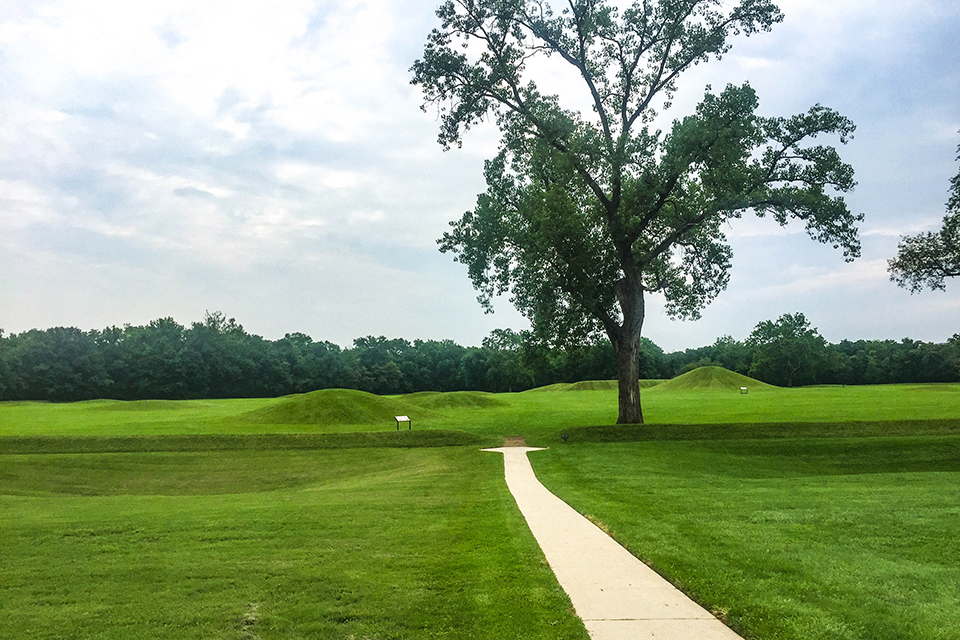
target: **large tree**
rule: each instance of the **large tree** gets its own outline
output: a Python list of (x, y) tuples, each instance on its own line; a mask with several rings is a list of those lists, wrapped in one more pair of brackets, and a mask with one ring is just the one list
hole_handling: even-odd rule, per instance
[[(730, 86), (718, 94), (709, 89), (694, 114), (675, 121), (666, 134), (651, 127), (658, 110), (669, 108), (680, 75), (694, 65), (726, 54), (730, 36), (764, 31), (783, 18), (776, 5), (763, 0), (661, 0), (638, 0), (621, 12), (603, 0), (569, 0), (558, 14), (543, 0), (447, 0), (437, 12), (442, 24), (430, 33), (421, 59), (413, 63), (413, 83), (422, 87), (425, 108), (436, 106), (440, 119), (439, 141), (445, 148), (460, 144), (465, 131), (492, 115), (502, 134), (499, 154), (485, 164), (487, 190), (440, 241), (442, 251), (453, 251), (465, 265), (484, 305), (503, 292), (531, 322), (536, 338), (554, 344), (579, 342), (605, 333), (615, 347), (618, 363), (619, 423), (642, 423), (638, 378), (638, 355), (647, 293), (662, 293), (671, 316), (693, 318), (727, 285), (731, 254), (723, 232), (724, 223), (749, 211), (785, 224), (792, 218), (800, 219), (813, 239), (842, 247), (847, 260), (860, 254), (856, 223), (863, 217), (851, 215), (842, 198), (827, 192), (853, 189), (853, 172), (832, 148), (807, 142), (819, 134), (836, 134), (844, 143), (855, 127), (847, 118), (819, 105), (789, 119), (756, 116), (757, 98), (750, 85)], [(579, 79), (562, 97), (541, 91), (531, 76), (548, 73), (551, 62), (565, 67)], [(591, 110), (581, 112), (564, 107), (560, 98), (586, 100)]]
[[(888, 267), (892, 280), (900, 286), (908, 289), (913, 293), (919, 292), (925, 288), (945, 290), (945, 278), (960, 277), (960, 172), (951, 179), (950, 195), (947, 204), (947, 214), (944, 218), (942, 228), (937, 232), (929, 232), (903, 237), (898, 247), (898, 253), (896, 257), (888, 261)], [(960, 146), (958, 146), (957, 159), (960, 160)]]
[(815, 383), (827, 358), (827, 342), (801, 313), (783, 315), (776, 321), (765, 321), (758, 324), (748, 338), (748, 343), (755, 349), (749, 374), (761, 380), (775, 385), (789, 387)]

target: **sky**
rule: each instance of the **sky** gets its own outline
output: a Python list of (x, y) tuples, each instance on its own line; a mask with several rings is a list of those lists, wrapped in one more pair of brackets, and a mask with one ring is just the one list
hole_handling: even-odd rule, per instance
[[(409, 73), (436, 21), (434, 1), (274, 0), (269, 3), (167, 0), (163, 2), (5, 0), (0, 6), (0, 326), (7, 334), (56, 326), (98, 329), (171, 317), (188, 326), (214, 310), (235, 318), (250, 332), (272, 340), (294, 331), (347, 346), (358, 336), (377, 335), (478, 345), (493, 328), (523, 329), (528, 323), (506, 300), (498, 300), (495, 314), (483, 314), (464, 267), (438, 251), (436, 240), (483, 192), (482, 163), (498, 146), (492, 124), (467, 134), (462, 148), (444, 152), (437, 142), (438, 116), (420, 109), (422, 98)], [(660, 125), (689, 114), (706, 87), (749, 81), (759, 94), (761, 116), (790, 116), (820, 102), (850, 117), (859, 127), (840, 155), (855, 168), (858, 187), (845, 197), (852, 212), (863, 213), (861, 258), (846, 264), (840, 252), (809, 239), (801, 227), (746, 217), (725, 229), (734, 252), (730, 283), (698, 321), (671, 321), (656, 296), (649, 300), (643, 334), (668, 351), (707, 345), (724, 334), (742, 341), (759, 322), (801, 311), (828, 341), (911, 338), (941, 343), (960, 330), (960, 281), (949, 282), (946, 291), (912, 295), (891, 283), (885, 267), (901, 236), (939, 228), (960, 142), (960, 6), (955, 0), (780, 0), (785, 19), (770, 32), (736, 38), (728, 55), (682, 75), (674, 106)], [(544, 66), (544, 87), (574, 97), (581, 90), (569, 78)]]

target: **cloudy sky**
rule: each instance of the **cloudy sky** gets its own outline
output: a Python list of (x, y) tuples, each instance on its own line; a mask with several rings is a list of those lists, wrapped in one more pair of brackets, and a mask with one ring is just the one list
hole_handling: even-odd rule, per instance
[[(435, 1), (369, 0), (238, 2), (168, 0), (164, 2), (5, 0), (0, 6), (0, 327), (8, 333), (62, 325), (92, 329), (171, 316), (186, 325), (217, 309), (271, 340), (296, 330), (344, 345), (365, 334), (478, 343), (495, 327), (523, 328), (526, 322), (504, 301), (493, 316), (482, 313), (463, 267), (436, 250), (436, 239), (483, 191), (482, 162), (496, 148), (495, 130), (472, 132), (461, 149), (444, 153), (436, 142), (437, 116), (423, 112), (408, 73), (435, 21)], [(840, 151), (857, 172), (858, 188), (847, 199), (851, 210), (864, 213), (862, 258), (847, 265), (838, 251), (810, 241), (801, 229), (748, 218), (727, 229), (735, 253), (730, 285), (697, 322), (670, 321), (653, 299), (643, 333), (668, 351), (707, 344), (725, 333), (742, 340), (759, 321), (802, 311), (828, 340), (907, 337), (941, 342), (960, 331), (960, 281), (944, 291), (911, 295), (890, 283), (885, 269), (900, 236), (939, 227), (960, 139), (960, 5), (954, 0), (780, 0), (786, 19), (771, 32), (738, 41), (725, 59), (698, 67), (682, 80), (673, 118), (685, 115), (702, 96), (704, 86), (749, 80), (759, 93), (763, 115), (792, 115), (818, 102), (841, 111), (859, 125), (855, 138)]]

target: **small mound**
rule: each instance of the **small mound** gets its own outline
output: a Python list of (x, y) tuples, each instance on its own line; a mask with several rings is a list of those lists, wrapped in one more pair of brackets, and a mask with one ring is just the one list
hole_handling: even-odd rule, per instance
[(571, 385), (570, 383), (556, 383), (547, 385), (527, 390), (523, 393), (540, 392), (544, 392), (565, 391), (569, 389)]
[[(618, 380), (590, 380), (573, 383), (557, 383), (528, 390), (528, 392), (580, 391), (611, 390), (618, 390)], [(664, 382), (664, 380), (656, 379), (640, 379), (639, 383), (640, 389), (647, 389), (658, 385)]]
[(441, 392), (435, 391), (422, 391), (406, 394), (401, 394), (397, 396), (406, 400), (419, 400), (439, 395), (441, 394)]
[(402, 397), (422, 407), (439, 409), (458, 408), (484, 408), (500, 406), (505, 406), (505, 402), (492, 393), (471, 391), (463, 391), (459, 392), (449, 392), (443, 393), (431, 392), (411, 394)]
[(655, 390), (668, 390), (672, 391), (713, 389), (732, 390), (738, 390), (742, 387), (752, 390), (756, 390), (773, 388), (772, 386), (744, 375), (716, 366), (705, 366), (696, 369), (655, 386)]
[(415, 420), (420, 417), (425, 417), (427, 412), (417, 410), (410, 404), (396, 398), (387, 398), (361, 391), (342, 389), (325, 389), (308, 393), (289, 396), (279, 399), (277, 403), (240, 415), (241, 420), (265, 424), (309, 424), (328, 425), (392, 424), (396, 415), (409, 415)]
[(586, 391), (609, 390), (614, 390), (618, 389), (618, 384), (617, 380), (589, 380), (570, 384), (565, 390), (570, 391)]

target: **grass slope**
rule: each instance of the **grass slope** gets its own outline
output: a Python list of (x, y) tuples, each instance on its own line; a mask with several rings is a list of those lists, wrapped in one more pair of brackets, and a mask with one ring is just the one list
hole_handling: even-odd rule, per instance
[(233, 640), (296, 638), (410, 640), (445, 638), (468, 640), (514, 638), (587, 640), (587, 634), (549, 569), (503, 482), (500, 456), (470, 449), (374, 449), (18, 455), (0, 455), (0, 583), (2, 587), (3, 637), (30, 640), (55, 638)]
[(346, 425), (378, 424), (385, 425), (393, 423), (396, 415), (407, 415), (414, 419), (432, 416), (433, 413), (409, 402), (393, 397), (384, 397), (360, 391), (341, 389), (326, 389), (303, 394), (287, 396), (268, 406), (240, 415), (239, 419), (251, 422), (271, 424)]
[(745, 387), (749, 390), (762, 390), (776, 388), (771, 385), (723, 368), (715, 366), (704, 366), (693, 370), (662, 383), (653, 388), (658, 392), (669, 391), (714, 390), (724, 390), (739, 391), (741, 387)]
[[(568, 391), (618, 391), (618, 380), (589, 380), (572, 383), (557, 383), (528, 390), (527, 393), (532, 392), (536, 393), (541, 392)], [(639, 385), (641, 389), (651, 388), (665, 381), (663, 380), (655, 379), (639, 380)]]
[(616, 380), (591, 380), (573, 383), (565, 390), (570, 391), (590, 391), (613, 390), (618, 390), (618, 384)]
[(252, 450), (344, 449), (355, 448), (411, 448), (465, 446), (490, 446), (500, 444), (496, 439), (461, 431), (443, 430), (412, 431), (404, 429), (393, 431), (376, 431), (337, 433), (275, 433), (253, 434), (191, 434), (104, 436), (91, 435), (75, 436), (0, 436), (0, 454), (91, 453), (181, 451), (187, 452)]
[(464, 408), (487, 408), (508, 406), (506, 402), (497, 394), (473, 391), (443, 392), (425, 392), (396, 396), (406, 403), (429, 409), (454, 410)]

